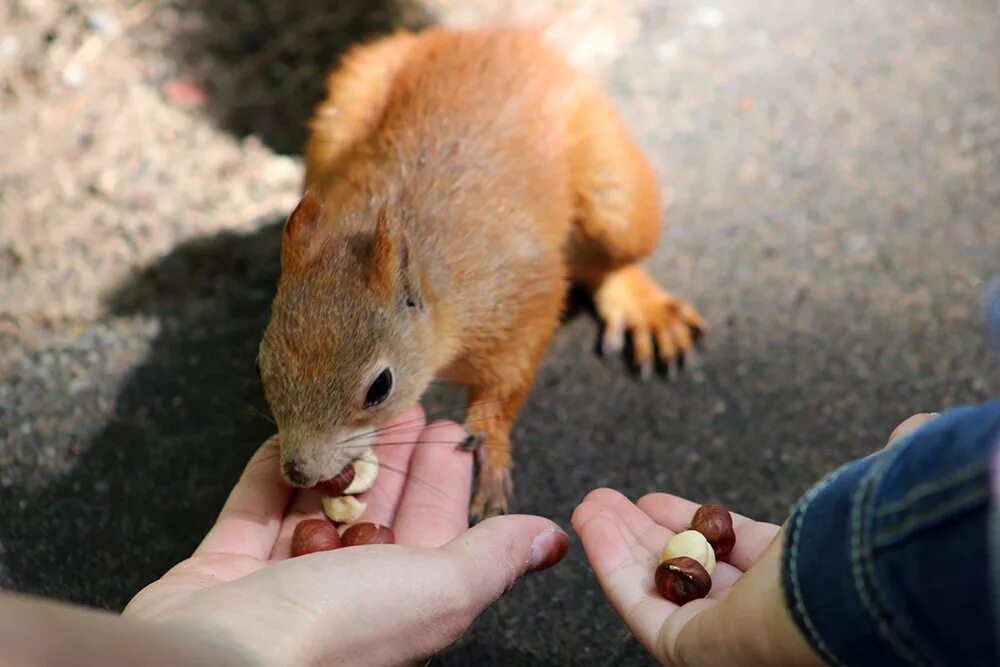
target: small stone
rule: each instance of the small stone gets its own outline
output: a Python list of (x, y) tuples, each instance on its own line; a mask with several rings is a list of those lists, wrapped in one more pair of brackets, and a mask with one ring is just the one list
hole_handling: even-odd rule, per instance
[(169, 101), (179, 106), (187, 108), (196, 108), (205, 106), (208, 102), (209, 96), (206, 90), (198, 84), (186, 79), (175, 79), (166, 83), (164, 89), (164, 93)]
[(85, 69), (78, 65), (68, 65), (62, 72), (61, 78), (63, 82), (68, 88), (79, 89), (86, 83), (87, 77), (87, 73)]
[(9, 60), (13, 60), (20, 53), (21, 45), (19, 38), (13, 35), (8, 35), (0, 38), (0, 59)]

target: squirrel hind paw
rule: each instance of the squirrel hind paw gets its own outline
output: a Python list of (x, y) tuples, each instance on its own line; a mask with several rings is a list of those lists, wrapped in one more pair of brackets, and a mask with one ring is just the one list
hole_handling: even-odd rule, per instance
[(638, 267), (630, 266), (609, 275), (595, 293), (595, 304), (599, 315), (605, 324), (600, 348), (605, 356), (615, 355), (624, 351), (642, 378), (650, 377), (655, 364), (669, 377), (677, 375), (704, 336), (705, 322), (690, 303), (669, 293), (658, 285)]

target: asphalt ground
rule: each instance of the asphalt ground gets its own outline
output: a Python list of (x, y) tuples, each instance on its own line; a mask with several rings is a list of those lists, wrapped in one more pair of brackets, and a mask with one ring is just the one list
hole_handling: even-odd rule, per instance
[[(680, 379), (637, 382), (622, 362), (595, 355), (598, 325), (584, 306), (572, 311), (554, 339), (514, 432), (514, 510), (548, 515), (567, 527), (573, 507), (590, 489), (609, 485), (634, 498), (661, 489), (778, 523), (805, 489), (842, 463), (874, 450), (908, 414), (979, 401), (1000, 393), (1000, 365), (981, 317), (984, 283), (1000, 266), (1000, 61), (998, 5), (990, 0), (859, 2), (717, 0), (709, 3), (651, 1), (615, 4), (597, 19), (609, 46), (599, 70), (667, 190), (664, 240), (647, 267), (665, 286), (695, 303), (709, 323), (706, 346)], [(280, 223), (298, 187), (301, 124), (319, 90), (321, 69), (344, 44), (395, 25), (432, 22), (429, 13), (382, 3), (330, 11), (337, 37), (327, 44), (301, 2), (269, 10), (256, 3), (156, 3), (117, 61), (113, 44), (83, 85), (63, 68), (62, 92), (48, 91), (43, 58), (39, 88), (3, 98), (0, 139), (32, 145), (5, 157), (0, 183), (0, 586), (118, 610), (137, 590), (190, 553), (210, 524), (251, 451), (271, 432), (252, 363), (276, 278)], [(649, 662), (604, 601), (576, 541), (565, 564), (521, 582), (478, 620), (464, 639), (434, 662), (443, 665), (641, 665)], [(6, 37), (21, 29), (21, 54), (0, 48), (26, 72), (36, 43), (59, 46), (42, 28), (76, 24), (42, 1), (29, 3)], [(89, 122), (97, 143), (64, 171), (62, 139)], [(79, 98), (87, 120), (36, 125), (34, 118)], [(188, 72), (210, 92), (166, 86), (178, 72)], [(164, 89), (168, 112), (145, 113)], [(275, 54), (269, 48), (281, 38), (301, 49)], [(95, 3), (70, 3), (88, 18)], [(477, 2), (456, 20), (476, 19)]]

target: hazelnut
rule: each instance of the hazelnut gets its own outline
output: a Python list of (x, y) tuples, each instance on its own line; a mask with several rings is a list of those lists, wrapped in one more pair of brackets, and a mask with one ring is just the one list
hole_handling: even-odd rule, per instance
[(345, 491), (355, 478), (355, 468), (353, 464), (347, 464), (339, 473), (332, 478), (318, 483), (314, 488), (317, 492), (326, 497), (337, 497), (343, 495)]
[(678, 557), (661, 562), (658, 566), (655, 573), (655, 583), (658, 593), (665, 598), (681, 606), (690, 601), (706, 597), (711, 589), (711, 577), (703, 566), (697, 561), (688, 557)]
[(701, 506), (694, 515), (689, 529), (702, 533), (713, 548), (716, 556), (720, 558), (729, 554), (735, 545), (736, 538), (731, 514), (722, 506), (717, 504), (707, 504)]
[(688, 530), (677, 534), (664, 545), (659, 560), (664, 561), (679, 557), (689, 557), (699, 562), (710, 575), (714, 570), (716, 563), (715, 551), (702, 533), (692, 530)]
[(393, 532), (389, 527), (375, 523), (360, 523), (349, 527), (343, 534), (341, 538), (344, 547), (374, 544), (394, 544), (394, 536)]
[(331, 520), (337, 523), (347, 523), (355, 521), (361, 517), (366, 508), (366, 503), (362, 502), (351, 496), (341, 496), (333, 498), (327, 497), (322, 498), (322, 503), (325, 514)]
[(368, 490), (373, 486), (379, 471), (379, 462), (375, 453), (371, 448), (367, 448), (362, 454), (361, 457), (353, 462), (354, 473), (354, 477), (350, 484), (344, 489), (343, 493), (350, 495), (358, 494)]
[(342, 542), (335, 526), (324, 519), (307, 519), (297, 524), (293, 532), (291, 544), (291, 556), (295, 557), (315, 552), (332, 550), (341, 548)]

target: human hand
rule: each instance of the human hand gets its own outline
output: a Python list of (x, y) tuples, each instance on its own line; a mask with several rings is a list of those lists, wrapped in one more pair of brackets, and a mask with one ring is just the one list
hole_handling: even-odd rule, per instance
[[(712, 576), (712, 588), (708, 597), (679, 606), (661, 597), (654, 588), (654, 573), (663, 546), (674, 534), (686, 529), (699, 505), (688, 500), (661, 492), (647, 495), (634, 504), (618, 492), (608, 489), (599, 489), (589, 493), (573, 514), (572, 522), (607, 599), (646, 650), (661, 664), (673, 666), (807, 666), (824, 664), (802, 636), (785, 607), (780, 581), (782, 528), (733, 514), (737, 543), (724, 562), (719, 562)], [(901, 423), (889, 437), (887, 447), (934, 418), (935, 414), (917, 414)]]
[[(652, 581), (663, 545), (675, 534), (686, 529), (699, 505), (679, 497), (662, 493), (649, 494), (634, 504), (612, 489), (599, 489), (589, 493), (575, 511), (572, 522), (607, 599), (645, 649), (661, 664), (675, 666), (746, 667), (752, 665), (823, 665), (799, 633), (785, 610), (779, 582), (780, 531), (777, 525), (754, 521), (733, 513), (736, 545), (724, 562), (719, 561), (712, 575), (712, 588), (708, 597), (679, 606), (659, 596)], [(787, 646), (789, 661), (773, 651), (774, 646)]]
[(426, 426), (419, 406), (386, 425), (377, 445), (382, 471), (375, 486), (362, 497), (369, 504), (361, 520), (392, 525), (398, 544), (361, 546), (289, 558), (291, 535), (299, 520), (322, 517), (319, 497), (311, 490), (291, 490), (280, 478), (277, 443), (272, 438), (255, 454), (227, 501), (217, 521), (195, 553), (138, 594), (128, 605), (123, 615), (167, 625), (176, 632), (221, 641), (241, 652), (249, 664), (296, 665), (338, 661), (343, 664), (394, 665), (422, 661), (458, 639), (475, 617), (526, 572), (545, 569), (564, 557), (569, 538), (552, 522), (535, 516), (494, 517), (468, 530), (468, 512), (472, 472), (471, 455), (454, 447), (466, 436), (460, 427), (446, 421)]

